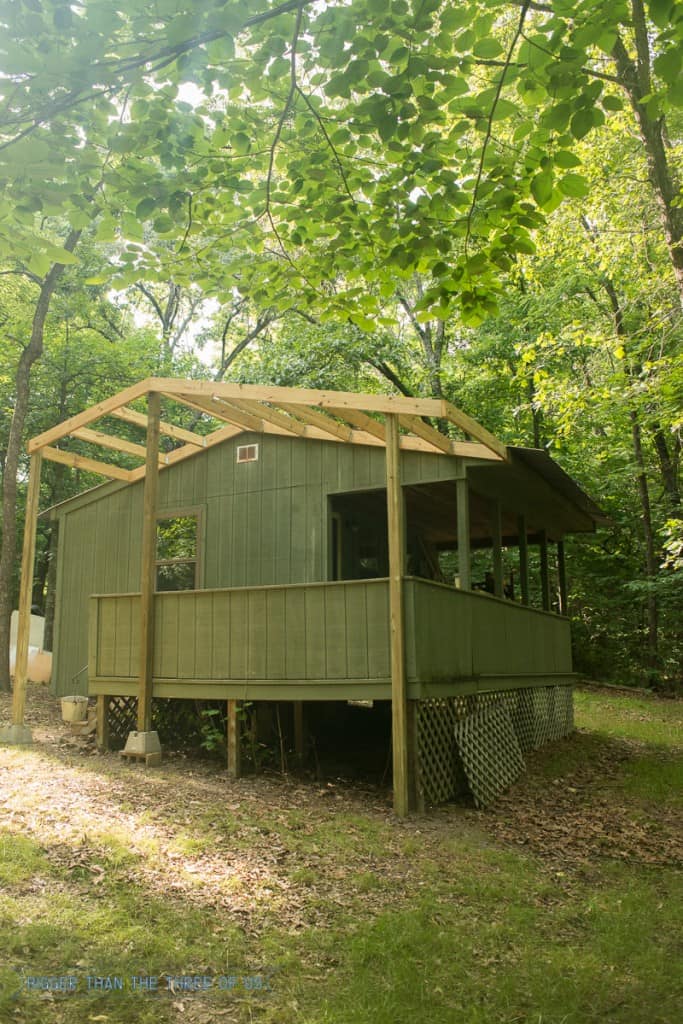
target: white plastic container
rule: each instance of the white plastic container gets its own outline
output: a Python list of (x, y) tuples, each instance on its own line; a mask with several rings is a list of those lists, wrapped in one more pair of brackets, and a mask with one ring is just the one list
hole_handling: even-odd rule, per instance
[(65, 723), (82, 722), (87, 719), (88, 697), (76, 695), (77, 696), (66, 696), (61, 698), (62, 719)]

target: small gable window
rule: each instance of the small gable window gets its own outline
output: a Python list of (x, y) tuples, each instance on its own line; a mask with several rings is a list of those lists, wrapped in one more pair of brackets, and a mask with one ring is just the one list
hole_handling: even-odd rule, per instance
[(253, 462), (258, 460), (259, 456), (259, 448), (258, 444), (238, 446), (236, 450), (236, 459), (237, 463)]

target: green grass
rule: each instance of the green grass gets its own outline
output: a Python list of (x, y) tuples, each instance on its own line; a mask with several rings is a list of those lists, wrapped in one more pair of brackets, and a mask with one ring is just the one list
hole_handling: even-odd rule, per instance
[(606, 689), (601, 692), (580, 690), (575, 693), (575, 717), (577, 726), (587, 729), (597, 734), (637, 741), (666, 748), (683, 746), (683, 702), (679, 700), (659, 700), (651, 698), (626, 695)]
[[(258, 786), (202, 796), (201, 780), (187, 780), (191, 796), (174, 817), (174, 796), (184, 785), (169, 767), (146, 783), (144, 773), (130, 773), (117, 806), (125, 813), (114, 820), (98, 813), (84, 834), (76, 830), (36, 829), (36, 794), (25, 794), (29, 812), (0, 833), (0, 1024), (85, 1024), (91, 1020), (122, 1024), (238, 1022), (248, 1024), (675, 1024), (681, 1006), (681, 883), (675, 869), (609, 858), (599, 851), (584, 865), (496, 839), (491, 817), (454, 807), (398, 823), (382, 810), (351, 799), (338, 805), (310, 794), (301, 799)], [(625, 750), (602, 790), (636, 817), (644, 806), (652, 819), (680, 810), (683, 775), (675, 747), (681, 704), (586, 691), (576, 695), (580, 735), (548, 749), (538, 761), (537, 778), (550, 787), (608, 751)], [(25, 976), (74, 974), (78, 991), (48, 995), (20, 989)], [(50, 773), (56, 765), (37, 750), (0, 752), (9, 765)], [(166, 975), (208, 975), (214, 982), (208, 993), (167, 991)], [(122, 977), (124, 991), (87, 991), (87, 975)], [(98, 762), (87, 759), (58, 769), (73, 772), (75, 792)], [(159, 992), (132, 991), (131, 978), (142, 975), (159, 976)], [(248, 991), (241, 979), (271, 977), (269, 992)], [(239, 979), (232, 991), (218, 988), (220, 976)], [(157, 809), (148, 793), (169, 792)]]

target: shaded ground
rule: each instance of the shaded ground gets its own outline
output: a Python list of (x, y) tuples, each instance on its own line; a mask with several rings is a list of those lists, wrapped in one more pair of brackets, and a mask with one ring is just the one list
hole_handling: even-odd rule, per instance
[[(271, 1020), (276, 1021), (402, 1020), (400, 1007), (385, 1019), (376, 1009), (320, 1010), (306, 1009), (300, 987), (351, 971), (354, 953), (343, 956), (321, 936), (363, 934), (362, 950), (388, 915), (413, 922), (428, 914), (424, 941), (447, 942), (459, 906), (458, 922), (488, 920), (486, 929), (496, 928), (496, 913), (508, 914), (516, 883), (529, 888), (528, 910), (515, 909), (517, 916), (573, 899), (580, 886), (600, 885), (617, 864), (631, 870), (670, 869), (681, 865), (681, 771), (675, 748), (656, 746), (658, 731), (680, 727), (681, 704), (658, 702), (627, 706), (637, 732), (639, 714), (653, 731), (649, 746), (629, 736), (584, 731), (529, 758), (527, 775), (487, 813), (452, 805), (402, 823), (393, 819), (388, 791), (340, 782), (321, 785), (289, 777), (257, 776), (234, 781), (216, 764), (176, 758), (151, 771), (122, 762), (117, 754), (97, 754), (92, 741), (72, 737), (60, 720), (59, 703), (35, 686), (29, 692), (27, 719), (36, 741), (32, 748), (0, 748), (0, 825), (5, 834), (26, 845), (23, 871), (8, 877), (14, 898), (39, 907), (48, 893), (92, 907), (123, 892), (154, 895), (167, 907), (195, 908), (211, 934), (202, 956), (230, 944), (261, 971), (272, 955), (285, 970), (290, 946), (297, 949), (291, 992), (277, 1005), (234, 997), (227, 1006), (208, 1005), (202, 996), (174, 1000), (158, 1020)], [(520, 957), (496, 938), (481, 925), (482, 941), (470, 951), (513, 984)], [(537, 1022), (530, 1008), (508, 1011), (489, 1008), (487, 1016), (458, 1016), (456, 1002), (435, 992), (431, 1020)], [(45, 1018), (14, 1005), (0, 1020), (78, 1020), (68, 1015), (67, 997), (57, 996)], [(618, 695), (594, 699), (589, 693), (578, 696), (578, 718), (598, 725)], [(12, 964), (57, 963), (29, 945), (8, 948)], [(508, 894), (506, 907), (486, 910), (489, 886)], [(119, 1021), (109, 1002), (85, 1019)], [(29, 911), (17, 924), (29, 935), (37, 920)], [(673, 1021), (661, 1007), (643, 1021)], [(600, 1019), (639, 1021), (630, 1010)], [(0, 697), (0, 722), (8, 719), (9, 699)], [(215, 964), (195, 960), (192, 969), (215, 971)], [(168, 960), (170, 946), (160, 948), (156, 959)], [(6, 848), (0, 837), (0, 882)], [(364, 971), (365, 952), (352, 971)], [(192, 961), (186, 950), (178, 962)], [(666, 881), (657, 899), (666, 897)]]
[[(31, 694), (27, 718), (44, 761), (14, 767), (1, 790), (6, 824), (70, 840), (78, 837), (85, 846), (104, 821), (120, 825), (123, 834), (135, 830), (137, 844), (153, 841), (166, 850), (165, 881), (173, 889), (184, 888), (174, 865), (179, 861), (190, 875), (210, 868), (214, 880), (238, 876), (258, 892), (265, 878), (256, 876), (244, 857), (225, 855), (236, 848), (259, 848), (260, 858), (275, 870), (286, 863), (292, 851), (279, 847), (272, 834), (253, 823), (253, 817), (272, 814), (280, 804), (301, 812), (304, 833), (308, 813), (330, 822), (342, 811), (392, 821), (390, 791), (340, 780), (322, 785), (290, 776), (261, 775), (230, 781), (218, 762), (171, 757), (160, 772), (124, 764), (116, 753), (97, 754), (93, 739), (74, 737), (61, 721), (59, 701), (51, 698), (45, 689), (36, 687)], [(523, 847), (566, 868), (607, 856), (653, 865), (680, 865), (683, 861), (683, 837), (677, 754), (665, 748), (649, 754), (665, 777), (672, 770), (670, 801), (653, 805), (650, 792), (615, 793), (615, 787), (643, 757), (642, 742), (580, 731), (570, 738), (527, 756), (527, 774), (487, 812), (452, 806), (435, 809), (419, 820), (418, 832), (424, 844), (439, 844), (442, 831), (451, 832), (454, 818), (471, 820), (495, 839)], [(208, 852), (179, 851), (178, 828), (199, 823), (206, 828)], [(653, 707), (663, 706), (683, 737), (683, 705), (649, 698)], [(392, 850), (382, 868), (390, 875), (401, 868), (391, 862)], [(0, 720), (5, 718), (8, 697), (1, 695)], [(610, 693), (601, 704), (618, 701), (619, 697)], [(74, 794), (73, 771), (81, 778)], [(635, 711), (635, 719), (648, 720), (648, 715)], [(315, 850), (306, 855), (315, 864)], [(270, 876), (267, 884), (278, 886)]]

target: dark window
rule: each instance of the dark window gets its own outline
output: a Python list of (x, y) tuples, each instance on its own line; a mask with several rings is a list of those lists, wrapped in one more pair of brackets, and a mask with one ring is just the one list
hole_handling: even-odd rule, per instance
[(157, 591), (196, 590), (197, 582), (198, 521), (196, 515), (185, 515), (159, 519), (157, 523), (156, 583)]

